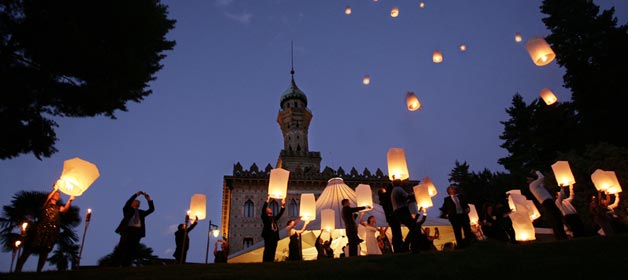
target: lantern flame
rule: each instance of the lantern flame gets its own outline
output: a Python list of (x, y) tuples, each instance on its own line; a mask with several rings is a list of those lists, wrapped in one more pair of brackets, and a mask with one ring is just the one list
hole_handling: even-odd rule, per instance
[(463, 52), (467, 50), (467, 48), (465, 44), (461, 44), (459, 47), (460, 51), (464, 51)]
[(28, 227), (28, 223), (26, 222), (24, 222), (21, 226), (22, 231), (26, 231), (27, 227)]
[(20, 240), (16, 240), (18, 241), (15, 241), (15, 247), (18, 248), (21, 244), (22, 242)]

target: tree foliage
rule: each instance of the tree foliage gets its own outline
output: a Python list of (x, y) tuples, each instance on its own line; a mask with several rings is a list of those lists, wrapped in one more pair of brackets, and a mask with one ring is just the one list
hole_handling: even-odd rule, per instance
[[(158, 256), (154, 255), (153, 249), (149, 247), (142, 243), (139, 243), (139, 247), (136, 255), (132, 257), (132, 266), (142, 266), (158, 264), (159, 260)], [(114, 266), (114, 252), (104, 256), (98, 260), (98, 266)], [(115, 253), (115, 247), (114, 250)]]
[(0, 129), (3, 134), (11, 133), (11, 137), (0, 137), (0, 159), (8, 159), (24, 153), (33, 153), (37, 158), (48, 157), (57, 151), (55, 144), (57, 140), (54, 117), (91, 117), (101, 115), (114, 118), (116, 110), (126, 111), (128, 101), (140, 102), (151, 93), (147, 84), (155, 78), (154, 74), (163, 67), (159, 62), (166, 56), (162, 53), (173, 48), (175, 44), (164, 37), (174, 26), (174, 20), (167, 19), (167, 7), (156, 0), (124, 1), (120, 0), (100, 1), (65, 0), (57, 1), (35, 0), (2, 0), (0, 4), (0, 112)]

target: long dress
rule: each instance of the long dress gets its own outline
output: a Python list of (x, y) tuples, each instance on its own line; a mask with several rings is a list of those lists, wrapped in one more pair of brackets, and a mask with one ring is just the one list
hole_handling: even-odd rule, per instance
[(368, 225), (366, 226), (365, 227), (365, 239), (366, 243), (367, 255), (381, 255), (382, 253), (379, 247), (377, 239), (374, 234), (378, 231), (376, 227)]
[(47, 252), (51, 251), (55, 244), (60, 232), (60, 207), (57, 205), (49, 204), (42, 209), (38, 218), (35, 234), (30, 243), (31, 250), (34, 252)]
[(292, 229), (290, 229), (289, 234), (290, 234), (289, 249), (289, 253), (288, 260), (294, 261), (293, 260), (299, 261), (302, 260), (301, 241), (301, 234), (299, 234), (296, 230)]

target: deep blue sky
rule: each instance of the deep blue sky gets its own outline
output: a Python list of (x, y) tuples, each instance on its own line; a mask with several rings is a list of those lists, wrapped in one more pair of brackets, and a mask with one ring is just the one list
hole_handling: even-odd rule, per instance
[[(281, 131), (276, 121), (280, 96), (290, 83), (290, 42), (294, 41), (295, 81), (308, 97), (308, 106), (314, 115), (309, 132), (310, 150), (321, 152), (323, 166), (337, 167), (387, 171), (386, 153), (390, 147), (404, 147), (412, 179), (432, 178), (440, 192), (433, 204), (440, 207), (448, 176), (456, 160), (468, 162), (473, 172), (486, 168), (495, 171), (503, 170), (496, 160), (506, 155), (499, 139), (512, 97), (518, 91), (528, 103), (537, 97), (542, 87), (552, 88), (560, 100), (569, 100), (570, 94), (562, 85), (563, 70), (554, 62), (544, 67), (534, 66), (523, 45), (530, 36), (546, 36), (548, 32), (541, 20), (540, 0), (478, 1), (456, 0), (425, 1), (426, 7), (420, 10), (419, 1), (399, 0), (362, 1), (256, 0), (200, 0), (164, 1), (177, 24), (168, 37), (178, 42), (163, 61), (164, 67), (151, 84), (153, 94), (140, 103), (129, 104), (129, 112), (117, 112), (117, 121), (101, 117), (86, 119), (58, 119), (58, 153), (41, 161), (29, 154), (0, 162), (1, 205), (9, 205), (12, 195), (21, 190), (47, 191), (60, 174), (64, 160), (77, 156), (99, 165), (101, 176), (87, 192), (74, 201), (83, 214), (88, 207), (94, 211), (86, 239), (82, 264), (94, 266), (99, 258), (111, 252), (119, 238), (113, 231), (121, 217), (121, 208), (128, 197), (139, 189), (148, 192), (155, 200), (156, 212), (147, 218), (147, 237), (141, 241), (153, 248), (158, 256), (168, 259), (173, 254), (175, 226), (182, 222), (191, 196), (198, 192), (208, 196), (208, 217), (219, 225), (223, 175), (230, 175), (234, 164), (239, 161), (247, 169), (254, 163), (263, 168), (269, 163), (274, 166), (283, 145)], [(193, 243), (187, 259), (192, 262), (204, 262), (208, 220), (204, 220), (190, 235)], [(615, 6), (620, 25), (628, 18), (628, 2), (621, 0), (594, 1), (604, 8)], [(413, 113), (405, 109), (405, 93), (415, 91), (424, 108)], [(11, 253), (0, 253), (0, 271), (8, 271)], [(444, 63), (432, 64), (431, 53), (437, 49), (444, 53)], [(390, 17), (390, 8), (399, 6), (399, 18)], [(361, 82), (365, 74), (371, 75), (371, 84), (365, 87)], [(26, 269), (34, 269), (36, 256), (28, 260)], [(515, 43), (515, 32), (523, 34), (524, 42)], [(352, 6), (352, 15), (343, 14), (346, 5)], [(467, 44), (465, 53), (458, 50), (459, 44)], [(83, 225), (76, 229), (82, 237)]]

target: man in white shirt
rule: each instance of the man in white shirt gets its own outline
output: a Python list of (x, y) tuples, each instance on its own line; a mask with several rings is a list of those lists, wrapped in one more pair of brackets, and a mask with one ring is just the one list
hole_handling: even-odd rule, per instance
[(580, 218), (575, 207), (571, 203), (575, 196), (574, 188), (573, 184), (569, 186), (569, 195), (566, 199), (565, 187), (561, 187), (560, 192), (558, 192), (556, 198), (555, 203), (561, 212), (564, 218), (565, 222), (572, 234), (574, 238), (585, 236), (585, 229), (583, 223)]
[(559, 209), (556, 205), (553, 198), (550, 194), (548, 190), (544, 186), (544, 176), (541, 172), (537, 170), (534, 175), (532, 174), (528, 175), (526, 179), (529, 184), (529, 188), (532, 193), (537, 200), (541, 205), (544, 210), (544, 214), (548, 215), (547, 216), (547, 220), (551, 225), (556, 239), (559, 240), (567, 239), (567, 235), (566, 235), (562, 221), (562, 215)]

